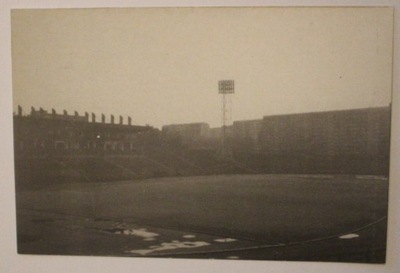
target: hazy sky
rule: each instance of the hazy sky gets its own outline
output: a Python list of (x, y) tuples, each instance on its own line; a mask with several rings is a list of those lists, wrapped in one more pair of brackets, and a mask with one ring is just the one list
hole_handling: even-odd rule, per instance
[(236, 92), (233, 96), (233, 120), (258, 119), (266, 115), (368, 107), (388, 105), (391, 99), (393, 11), (388, 8), (196, 8), (132, 9), (15, 10), (12, 14), (12, 42), (14, 106), (21, 105), (27, 115), (31, 106), (61, 112), (64, 108), (71, 113), (76, 109), (81, 115), (86, 111), (100, 115), (131, 116), (134, 124), (148, 124), (158, 127), (164, 124), (205, 121), (213, 127), (221, 126), (221, 98), (218, 92), (218, 79), (234, 79)]

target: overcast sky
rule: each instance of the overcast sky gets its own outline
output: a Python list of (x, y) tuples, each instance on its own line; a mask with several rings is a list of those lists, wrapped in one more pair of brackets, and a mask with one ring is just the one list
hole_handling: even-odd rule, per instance
[(266, 115), (369, 107), (389, 105), (391, 98), (393, 12), (387, 8), (232, 8), (161, 8), (155, 9), (92, 9), (48, 10), (18, 10), (12, 12), (12, 39), (14, 110), (18, 104), (23, 106), (25, 114), (29, 114), (30, 107), (72, 111), (106, 114), (109, 121), (109, 114), (131, 116), (135, 124), (148, 124), (158, 127), (164, 124), (207, 121), (212, 127), (221, 126), (221, 98), (218, 92), (218, 79), (235, 79), (235, 93), (233, 97), (233, 120), (259, 119)]

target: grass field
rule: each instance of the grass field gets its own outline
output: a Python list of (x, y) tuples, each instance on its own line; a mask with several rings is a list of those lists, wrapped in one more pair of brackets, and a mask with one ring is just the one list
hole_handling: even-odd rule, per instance
[(223, 175), (191, 177), (164, 178), (103, 183), (73, 183), (50, 186), (34, 190), (21, 191), (17, 192), (18, 230), (18, 248), (20, 253), (44, 254), (183, 257), (210, 258), (338, 261), (359, 262), (384, 262), (386, 242), (386, 225), (388, 180), (382, 177), (283, 175)]

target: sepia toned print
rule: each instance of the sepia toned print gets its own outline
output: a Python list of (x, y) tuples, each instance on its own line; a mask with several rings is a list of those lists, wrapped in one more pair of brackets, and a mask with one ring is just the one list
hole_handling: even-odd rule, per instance
[(366, 263), (384, 263), (386, 254), (391, 108), (393, 10), (388, 8), (137, 8), (122, 9), (12, 10), (12, 19), (15, 171), (18, 249), (19, 254), (87, 255), (108, 256), (353, 262)]

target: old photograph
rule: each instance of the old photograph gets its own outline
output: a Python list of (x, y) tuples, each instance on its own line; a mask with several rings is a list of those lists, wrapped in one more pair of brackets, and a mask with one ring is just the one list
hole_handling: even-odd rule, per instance
[(393, 63), (393, 9), (386, 7), (239, 7), (197, 8), (99, 8), (77, 9), (15, 9), (11, 11), (13, 119), (17, 244), (18, 254), (100, 256), (193, 259), (256, 260), (367, 263), (382, 264), (386, 262)]

